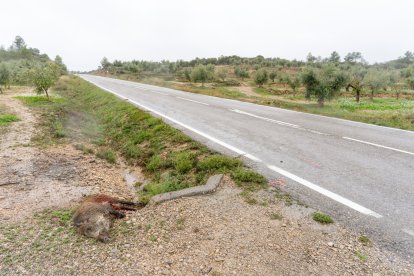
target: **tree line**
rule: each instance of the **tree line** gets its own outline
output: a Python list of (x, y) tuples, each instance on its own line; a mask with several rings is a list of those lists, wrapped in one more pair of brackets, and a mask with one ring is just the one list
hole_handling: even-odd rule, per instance
[[(393, 91), (399, 97), (400, 91), (407, 89), (414, 90), (414, 54), (409, 51), (397, 59), (382, 63), (368, 64), (360, 52), (350, 52), (342, 58), (335, 50), (331, 55), (325, 58), (315, 56), (310, 53), (306, 56), (306, 61), (290, 60), (278, 58), (265, 58), (261, 56), (249, 58), (234, 56), (222, 56), (218, 58), (198, 58), (188, 61), (179, 60), (174, 62), (165, 60), (159, 62), (138, 60), (109, 62), (107, 58), (103, 58), (99, 70), (115, 74), (133, 74), (139, 76), (144, 75), (169, 76), (183, 81), (204, 83), (209, 82), (217, 82), (223, 84), (238, 85), (237, 79), (242, 81), (246, 79), (251, 80), (258, 86), (262, 86), (267, 83), (278, 83), (288, 86), (294, 95), (301, 87), (307, 99), (315, 98), (322, 107), (325, 101), (334, 98), (342, 89), (355, 94), (355, 100), (359, 102), (362, 91), (369, 91), (371, 100), (378, 91)], [(233, 75), (237, 78), (228, 78)]]
[(67, 69), (60, 56), (56, 56), (54, 60), (52, 60), (45, 54), (41, 54), (37, 48), (32, 48), (28, 47), (23, 38), (17, 35), (11, 46), (6, 50), (3, 45), (0, 48), (0, 93), (3, 93), (3, 89), (10, 88), (10, 85), (33, 85), (39, 94), (45, 93), (48, 98), (48, 90), (57, 80), (60, 76), (67, 73)]

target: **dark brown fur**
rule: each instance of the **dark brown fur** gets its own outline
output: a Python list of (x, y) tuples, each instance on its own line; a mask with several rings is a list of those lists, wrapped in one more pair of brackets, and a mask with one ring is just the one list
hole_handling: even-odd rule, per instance
[(83, 234), (83, 235), (97, 239), (103, 242), (109, 242), (109, 230), (114, 219), (120, 218), (124, 218), (125, 214), (120, 210), (131, 210), (135, 211), (138, 205), (132, 202), (129, 202), (105, 195), (93, 195), (86, 198), (79, 207), (73, 218), (73, 222), (79, 233)]

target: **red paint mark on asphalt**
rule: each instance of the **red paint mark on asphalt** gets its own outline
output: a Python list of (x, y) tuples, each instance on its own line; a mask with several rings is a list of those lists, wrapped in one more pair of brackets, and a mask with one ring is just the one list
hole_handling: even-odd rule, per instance
[(288, 185), (284, 179), (280, 178), (275, 181), (269, 182), (269, 185), (278, 189), (281, 189), (287, 186), (288, 186)]

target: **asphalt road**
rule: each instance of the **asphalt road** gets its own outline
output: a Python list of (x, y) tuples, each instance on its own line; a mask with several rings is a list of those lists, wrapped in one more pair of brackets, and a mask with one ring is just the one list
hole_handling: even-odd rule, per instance
[(199, 141), (218, 151), (234, 156), (241, 156), (250, 166), (267, 176), (268, 179), (303, 203), (330, 214), (335, 220), (366, 235), (381, 246), (394, 252), (406, 259), (414, 261), (414, 132), (377, 126), (248, 103), (196, 94), (149, 85), (89, 75), (79, 75), (84, 79), (150, 112)]

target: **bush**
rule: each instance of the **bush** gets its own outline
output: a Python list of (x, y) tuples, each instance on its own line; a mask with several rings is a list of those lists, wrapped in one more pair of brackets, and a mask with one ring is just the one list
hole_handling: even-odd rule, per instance
[(267, 82), (268, 80), (268, 74), (266, 70), (264, 69), (260, 69), (256, 72), (254, 80), (257, 85), (261, 86)]
[(258, 173), (255, 172), (249, 169), (246, 169), (241, 167), (239, 168), (238, 168), (232, 173), (232, 177), (236, 183), (238, 185), (244, 188), (251, 190), (258, 188), (258, 186), (264, 186), (267, 182), (266, 178)]
[(224, 172), (224, 171), (233, 169), (237, 167), (242, 166), (242, 162), (240, 160), (231, 158), (221, 155), (212, 155), (207, 157), (200, 161), (199, 160), (198, 168), (199, 170), (211, 172)]
[(249, 76), (249, 74), (247, 70), (239, 67), (236, 67), (234, 72), (236, 76), (242, 79), (243, 80), (245, 79), (243, 78), (248, 78)]
[(183, 151), (185, 152), (181, 152), (173, 154), (172, 158), (172, 162), (176, 171), (181, 174), (183, 174), (189, 171), (194, 167), (195, 163), (195, 154), (192, 153), (187, 151)]
[(314, 212), (312, 216), (314, 220), (320, 223), (324, 224), (328, 224), (333, 223), (333, 222), (332, 218), (328, 215), (320, 212)]

